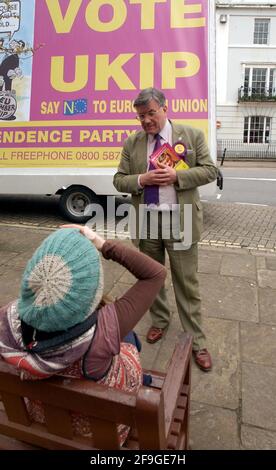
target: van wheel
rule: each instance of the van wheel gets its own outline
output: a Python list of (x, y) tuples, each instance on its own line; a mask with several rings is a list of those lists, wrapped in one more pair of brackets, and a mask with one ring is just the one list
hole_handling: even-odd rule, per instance
[(72, 186), (63, 192), (60, 199), (60, 209), (62, 214), (68, 219), (74, 222), (83, 223), (87, 221), (92, 217), (92, 213), (87, 214), (86, 211), (88, 208), (89, 204), (99, 203), (99, 199), (96, 194), (87, 188), (79, 186)]

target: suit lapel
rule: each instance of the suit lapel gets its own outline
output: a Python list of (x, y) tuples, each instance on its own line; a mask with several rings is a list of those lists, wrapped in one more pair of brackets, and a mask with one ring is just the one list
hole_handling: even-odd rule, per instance
[(190, 138), (187, 132), (182, 128), (180, 129), (172, 123), (172, 141), (174, 145), (177, 142), (181, 142), (187, 146), (188, 152), (188, 153), (185, 158), (186, 163), (191, 167), (195, 166), (195, 156), (193, 147), (191, 143)]
[(141, 137), (137, 143), (136, 148), (136, 153), (135, 157), (137, 172), (140, 173), (145, 173), (147, 170), (147, 135), (144, 133)]
[(185, 132), (183, 128), (181, 130), (175, 126), (173, 122), (171, 122), (172, 128), (172, 142), (173, 146), (176, 142), (181, 142), (181, 141), (187, 145), (187, 142), (185, 142), (186, 136)]

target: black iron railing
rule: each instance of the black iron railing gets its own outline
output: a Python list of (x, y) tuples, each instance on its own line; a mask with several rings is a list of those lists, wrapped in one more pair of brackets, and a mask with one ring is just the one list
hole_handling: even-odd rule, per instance
[(275, 102), (276, 104), (276, 90), (275, 88), (271, 89), (263, 89), (263, 90), (252, 88), (244, 88), (243, 86), (239, 88), (238, 93), (238, 102), (243, 102), (266, 101)]
[(268, 143), (245, 143), (241, 140), (227, 139), (222, 139), (217, 141), (217, 155), (218, 159), (222, 161), (227, 160), (241, 160), (245, 159), (252, 160), (263, 160), (267, 159), (276, 161), (276, 141)]

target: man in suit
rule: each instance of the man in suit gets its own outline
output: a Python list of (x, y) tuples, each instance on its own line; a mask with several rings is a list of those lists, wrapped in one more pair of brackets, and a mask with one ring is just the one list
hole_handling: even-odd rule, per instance
[[(154, 88), (149, 88), (141, 91), (134, 103), (138, 119), (144, 129), (132, 135), (125, 141), (118, 170), (114, 177), (114, 186), (120, 192), (131, 193), (133, 209), (136, 219), (136, 233), (134, 242), (139, 249), (164, 265), (166, 250), (169, 256), (173, 285), (179, 316), (184, 330), (193, 335), (193, 352), (196, 363), (204, 372), (212, 369), (211, 357), (206, 347), (206, 338), (201, 326), (201, 305), (197, 275), (198, 257), (198, 245), (202, 223), (202, 209), (197, 187), (217, 179), (217, 170), (210, 156), (202, 131), (186, 126), (176, 124), (168, 120), (165, 96), (162, 92)], [(152, 325), (147, 334), (147, 342), (153, 343), (161, 339), (170, 322), (170, 314), (164, 285), (151, 308)], [(190, 169), (178, 171), (165, 165), (161, 168), (154, 169), (149, 161), (150, 155), (165, 142), (171, 145), (178, 144), (175, 148), (180, 152), (188, 148), (185, 160)], [(157, 236), (152, 237), (147, 222), (151, 215), (155, 215)], [(183, 234), (187, 228), (187, 224), (191, 224), (191, 243), (188, 248), (183, 241)], [(148, 227), (141, 230), (139, 213), (142, 203), (146, 209), (146, 215), (143, 222)], [(161, 232), (169, 219), (170, 223), (169, 236), (164, 238)], [(185, 220), (187, 213), (184, 208), (188, 206), (192, 208), (191, 220)], [(175, 213), (178, 217), (179, 223), (177, 234), (175, 228)]]

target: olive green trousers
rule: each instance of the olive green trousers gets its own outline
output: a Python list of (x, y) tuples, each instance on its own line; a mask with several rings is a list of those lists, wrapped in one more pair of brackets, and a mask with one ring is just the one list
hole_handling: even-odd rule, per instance
[[(201, 326), (201, 302), (197, 272), (198, 266), (198, 244), (194, 242), (189, 249), (175, 249), (175, 244), (180, 245), (180, 240), (172, 236), (170, 232), (164, 238), (164, 225), (162, 226), (163, 213), (159, 212), (157, 216), (158, 221), (155, 232), (155, 238), (149, 236), (149, 226), (146, 230), (147, 236), (140, 240), (139, 248), (144, 253), (148, 255), (160, 263), (164, 265), (166, 253), (167, 252), (170, 264), (172, 281), (178, 312), (183, 329), (187, 332), (193, 335), (193, 349), (198, 350), (206, 347), (206, 338)], [(161, 289), (150, 309), (153, 326), (164, 329), (169, 325), (170, 319), (170, 312), (168, 304), (165, 285)]]

